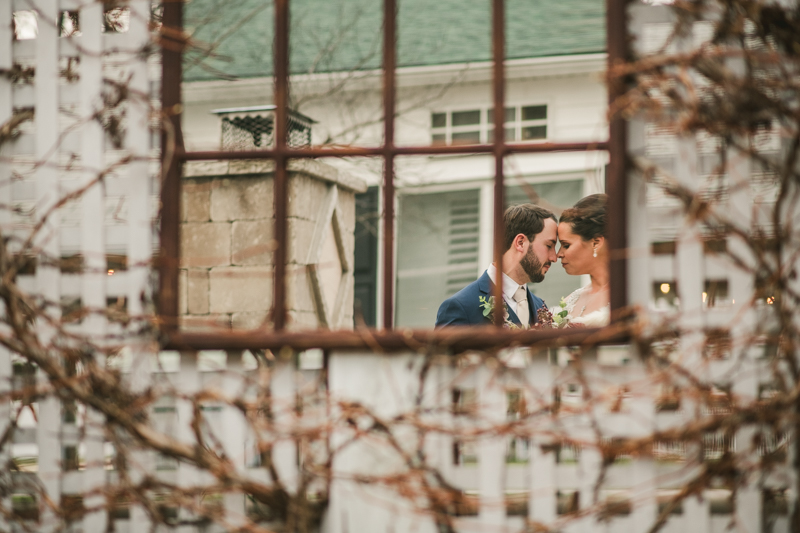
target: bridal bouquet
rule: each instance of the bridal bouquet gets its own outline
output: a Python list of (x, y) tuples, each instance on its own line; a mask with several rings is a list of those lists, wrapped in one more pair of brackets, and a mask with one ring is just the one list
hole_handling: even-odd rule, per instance
[(601, 327), (609, 325), (609, 307), (607, 306), (590, 313), (585, 316), (579, 316), (575, 317), (570, 314), (564, 298), (561, 298), (559, 306), (555, 306), (551, 309), (543, 308), (539, 309), (538, 314), (539, 322), (536, 327), (547, 327), (561, 329), (565, 328), (586, 327)]
[(540, 308), (537, 314), (538, 322), (535, 326), (546, 328), (546, 327), (558, 329), (577, 326), (578, 324), (571, 323), (571, 318), (566, 307), (566, 303), (564, 297), (559, 302), (560, 306), (554, 306), (552, 310), (545, 307)]

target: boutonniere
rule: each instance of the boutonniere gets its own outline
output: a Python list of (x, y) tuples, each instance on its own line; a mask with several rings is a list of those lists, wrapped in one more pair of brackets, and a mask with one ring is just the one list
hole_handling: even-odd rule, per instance
[[(484, 296), (479, 296), (480, 306), (483, 310), (483, 316), (491, 321), (495, 306), (495, 296), (486, 297)], [(504, 321), (504, 327), (511, 329), (520, 329), (520, 325), (510, 322), (507, 304), (503, 301)]]

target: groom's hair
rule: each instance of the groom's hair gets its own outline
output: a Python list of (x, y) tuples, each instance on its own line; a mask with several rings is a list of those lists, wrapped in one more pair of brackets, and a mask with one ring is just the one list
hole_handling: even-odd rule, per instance
[(504, 214), (504, 225), (505, 229), (504, 240), (505, 250), (510, 249), (515, 237), (519, 234), (523, 234), (531, 241), (542, 231), (545, 219), (550, 218), (558, 222), (554, 214), (550, 211), (534, 204), (527, 203), (508, 207)]

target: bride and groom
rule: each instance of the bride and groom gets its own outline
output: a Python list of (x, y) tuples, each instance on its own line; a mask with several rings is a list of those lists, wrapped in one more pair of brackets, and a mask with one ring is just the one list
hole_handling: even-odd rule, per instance
[[(523, 204), (510, 207), (504, 213), (504, 244), (502, 286), (507, 326), (527, 328), (552, 319), (544, 301), (527, 290), (527, 283), (542, 283), (551, 265), (559, 260), (568, 275), (589, 275), (591, 282), (562, 299), (563, 310), (557, 312), (562, 323), (594, 327), (609, 324), (608, 255), (605, 236), (607, 197), (603, 193), (584, 197), (572, 207), (563, 211), (559, 219), (550, 211), (534, 204)], [(480, 278), (443, 302), (437, 312), (436, 327), (455, 325), (481, 325), (491, 322), (494, 303), (492, 295), (497, 272), (496, 266), (492, 263)]]

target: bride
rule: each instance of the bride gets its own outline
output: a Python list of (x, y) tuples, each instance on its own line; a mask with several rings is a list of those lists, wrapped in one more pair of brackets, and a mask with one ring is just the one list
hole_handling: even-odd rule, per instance
[(567, 275), (581, 275), (588, 274), (591, 280), (590, 284), (576, 290), (564, 299), (569, 324), (580, 324), (590, 327), (597, 327), (609, 325), (609, 277), (608, 254), (605, 235), (606, 231), (606, 214), (607, 196), (603, 194), (595, 194), (583, 198), (572, 207), (563, 211), (558, 223), (558, 237), (560, 244), (558, 256)]

